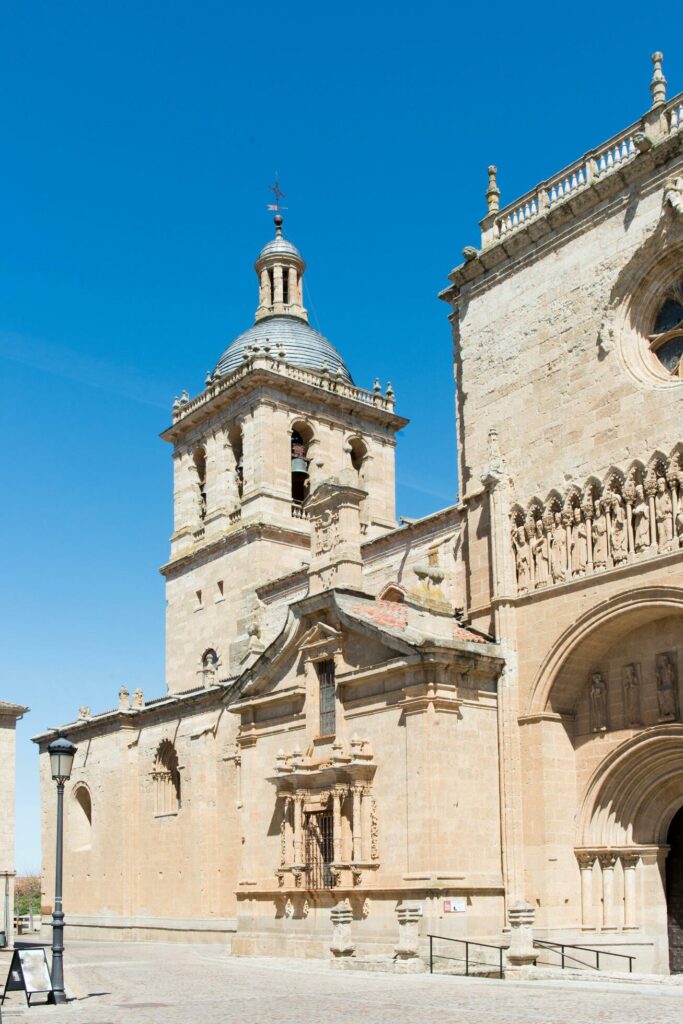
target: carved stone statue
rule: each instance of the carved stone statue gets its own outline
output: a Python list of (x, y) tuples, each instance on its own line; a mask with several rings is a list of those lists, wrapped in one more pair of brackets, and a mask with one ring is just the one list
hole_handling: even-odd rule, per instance
[(657, 478), (655, 501), (655, 514), (657, 531), (658, 551), (666, 551), (671, 549), (673, 536), (673, 507), (666, 480), (662, 477)]
[(643, 485), (636, 485), (635, 493), (636, 497), (633, 510), (634, 547), (636, 553), (641, 553), (649, 547), (650, 543), (650, 516), (648, 504), (644, 494)]
[(632, 663), (625, 666), (623, 682), (624, 716), (624, 723), (626, 727), (633, 727), (641, 725), (640, 708), (640, 668), (638, 664)]
[(573, 510), (573, 520), (571, 532), (571, 569), (572, 577), (579, 577), (585, 575), (587, 560), (587, 529), (582, 517), (581, 510), (577, 505)]
[(554, 514), (554, 525), (552, 530), (551, 545), (551, 569), (553, 582), (558, 582), (565, 579), (567, 563), (567, 552), (566, 531), (562, 521), (561, 513), (557, 510)]
[(591, 726), (592, 732), (605, 732), (607, 729), (607, 685), (601, 672), (594, 672), (592, 676), (590, 694)]
[(605, 512), (604, 502), (599, 499), (595, 501), (595, 512), (593, 522), (592, 534), (593, 544), (593, 564), (595, 569), (605, 569), (607, 562), (607, 555), (608, 551), (607, 538), (607, 518)]
[(549, 575), (549, 554), (542, 520), (538, 519), (535, 525), (535, 534), (532, 541), (535, 575), (535, 587), (538, 588), (548, 585)]
[(666, 181), (663, 199), (663, 203), (666, 208), (667, 204), (673, 211), (675, 215), (683, 215), (683, 177), (676, 176)]
[(626, 518), (626, 514), (619, 494), (612, 495), (612, 516), (610, 538), (613, 561), (615, 565), (620, 564), (627, 560), (628, 554), (628, 538)]
[(529, 590), (531, 581), (530, 549), (524, 526), (520, 526), (513, 529), (512, 534), (512, 541), (515, 553), (518, 587), (520, 592), (525, 592)]
[(677, 682), (675, 665), (670, 655), (666, 654), (657, 655), (657, 666), (656, 671), (658, 704), (660, 721), (670, 721), (677, 718)]

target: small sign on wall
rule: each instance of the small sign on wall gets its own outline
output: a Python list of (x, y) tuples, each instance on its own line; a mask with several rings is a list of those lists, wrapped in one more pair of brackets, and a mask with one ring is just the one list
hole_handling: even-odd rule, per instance
[(466, 911), (467, 907), (467, 901), (465, 897), (444, 898), (443, 905), (443, 913), (462, 913)]

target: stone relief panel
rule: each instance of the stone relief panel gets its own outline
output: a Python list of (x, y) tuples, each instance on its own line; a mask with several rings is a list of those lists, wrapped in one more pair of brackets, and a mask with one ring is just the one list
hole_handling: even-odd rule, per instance
[(668, 457), (655, 452), (646, 464), (635, 460), (625, 472), (613, 467), (603, 479), (591, 478), (581, 487), (574, 485), (564, 492), (552, 491), (545, 502), (533, 498), (525, 509), (517, 504), (511, 511), (511, 543), (514, 555), (517, 591), (521, 594), (683, 548), (683, 444), (678, 444)]

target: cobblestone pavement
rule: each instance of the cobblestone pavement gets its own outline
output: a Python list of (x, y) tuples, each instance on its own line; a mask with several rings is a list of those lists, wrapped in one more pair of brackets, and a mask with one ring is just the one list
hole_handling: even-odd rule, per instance
[(671, 1024), (680, 1020), (683, 1009), (683, 987), (669, 988), (638, 984), (497, 981), (424, 975), (402, 976), (365, 972), (331, 970), (325, 961), (229, 957), (217, 945), (80, 943), (67, 946), (67, 983), (80, 998), (63, 1007), (36, 1006), (27, 1011), (23, 993), (12, 993), (3, 1009), (3, 1024), (28, 1020), (36, 1024), (118, 1024), (123, 1021), (138, 1024), (234, 1024), (394, 1024), (522, 1024)]

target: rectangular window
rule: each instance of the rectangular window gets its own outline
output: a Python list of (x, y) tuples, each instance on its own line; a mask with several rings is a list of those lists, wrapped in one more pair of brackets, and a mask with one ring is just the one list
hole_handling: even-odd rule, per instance
[(217, 581), (217, 590), (215, 600), (217, 602), (224, 600), (224, 584), (222, 580)]
[(202, 590), (197, 590), (195, 593), (195, 610), (199, 610), (203, 607), (202, 594)]
[(334, 858), (333, 825), (333, 817), (331, 811), (325, 811), (321, 813), (310, 813), (305, 815), (305, 860), (308, 889), (320, 889), (332, 887), (333, 883), (330, 867)]
[(331, 659), (322, 662), (318, 662), (316, 666), (319, 680), (319, 732), (321, 736), (330, 736), (335, 734), (336, 728), (335, 703), (335, 662)]

